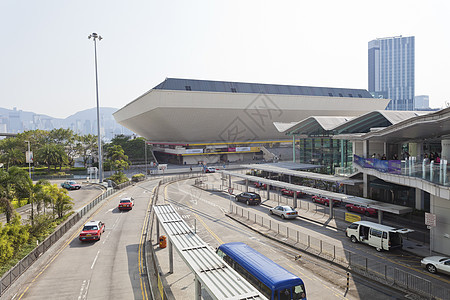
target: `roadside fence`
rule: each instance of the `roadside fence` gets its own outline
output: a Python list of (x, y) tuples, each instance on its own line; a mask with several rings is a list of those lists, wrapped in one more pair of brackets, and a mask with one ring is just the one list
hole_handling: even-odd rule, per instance
[(424, 297), (440, 299), (450, 300), (450, 288), (442, 286), (398, 268), (384, 264), (378, 260), (374, 260), (358, 254), (323, 240), (311, 236), (272, 219), (271, 217), (257, 214), (246, 208), (233, 204), (231, 213), (245, 219), (250, 222), (268, 229), (278, 235), (278, 240), (302, 250), (349, 269), (363, 276), (368, 277), (381, 283), (394, 287), (401, 288), (419, 294)]
[(39, 259), (39, 257), (43, 254), (54, 244), (85, 215), (100, 202), (116, 192), (117, 191), (133, 184), (130, 180), (117, 186), (113, 189), (109, 189), (97, 197), (88, 204), (76, 212), (63, 223), (58, 226), (55, 231), (51, 234), (25, 257), (1, 277), (0, 282), (0, 296), (35, 262)]

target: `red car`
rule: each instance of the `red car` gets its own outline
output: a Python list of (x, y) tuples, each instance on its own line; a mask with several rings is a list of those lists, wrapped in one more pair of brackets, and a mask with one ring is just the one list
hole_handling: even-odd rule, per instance
[[(313, 196), (312, 198), (312, 202), (322, 204), (329, 207), (330, 201), (331, 200), (325, 197)], [(342, 201), (336, 200), (332, 200), (333, 202), (333, 207), (340, 206), (341, 202)]]
[(267, 188), (267, 185), (265, 183), (255, 182), (254, 184), (256, 188), (265, 189)]
[(82, 241), (96, 240), (100, 240), (101, 236), (101, 235), (105, 230), (105, 224), (100, 221), (91, 221), (86, 223), (84, 227), (79, 236), (79, 240)]
[(133, 208), (134, 204), (134, 199), (131, 197), (126, 197), (128, 198), (123, 198), (121, 199), (119, 204), (118, 207), (119, 210), (131, 210)]
[[(294, 196), (294, 191), (286, 189), (282, 189), (281, 191), (282, 195), (284, 195), (292, 197)], [(297, 193), (297, 197), (299, 197), (305, 194), (299, 191), (295, 192)]]
[(347, 204), (345, 207), (347, 211), (352, 212), (354, 212), (366, 215), (367, 216), (371, 216), (375, 217), (378, 215), (378, 211), (375, 209), (364, 205), (352, 204)]

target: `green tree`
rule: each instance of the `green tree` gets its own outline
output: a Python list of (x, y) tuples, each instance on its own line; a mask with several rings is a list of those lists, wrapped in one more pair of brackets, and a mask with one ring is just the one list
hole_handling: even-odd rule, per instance
[(69, 197), (67, 193), (68, 193), (67, 190), (59, 188), (55, 196), (55, 203), (54, 208), (56, 211), (58, 218), (62, 218), (65, 214), (67, 212), (72, 209), (73, 202), (71, 198)]
[(50, 144), (46, 144), (44, 145), (36, 151), (36, 160), (46, 165), (49, 171), (52, 164), (53, 165), (54, 165), (56, 170), (56, 166), (61, 166), (64, 161), (64, 159), (67, 159), (66, 155), (64, 151), (63, 146), (55, 144), (56, 143), (52, 143)]
[(83, 159), (84, 165), (87, 166), (87, 162), (90, 156), (92, 156), (99, 153), (98, 152), (97, 141), (97, 136), (89, 134), (88, 135), (80, 136), (76, 137), (78, 142), (76, 147), (77, 151), (77, 154), (81, 156)]
[(8, 169), (8, 171), (0, 170), (0, 209), (5, 212), (6, 218), (8, 224), (10, 222), (13, 215), (14, 210), (11, 203), (13, 199), (17, 199), (20, 201), (27, 193), (27, 185), (29, 184), (28, 180), (29, 180), (27, 172), (17, 167), (14, 166)]
[(1, 157), (2, 162), (6, 163), (8, 169), (11, 166), (24, 164), (25, 159), (25, 155), (21, 150), (17, 149), (8, 149)]

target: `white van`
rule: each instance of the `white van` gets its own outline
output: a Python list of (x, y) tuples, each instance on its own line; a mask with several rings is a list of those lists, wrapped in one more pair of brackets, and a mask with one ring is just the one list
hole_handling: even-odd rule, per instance
[(360, 242), (375, 247), (377, 251), (385, 250), (389, 250), (402, 247), (402, 242), (403, 240), (401, 235), (406, 233), (413, 232), (413, 230), (407, 229), (398, 229), (376, 223), (365, 221), (358, 221), (349, 225), (349, 226), (346, 230), (346, 234), (351, 240), (354, 243)]

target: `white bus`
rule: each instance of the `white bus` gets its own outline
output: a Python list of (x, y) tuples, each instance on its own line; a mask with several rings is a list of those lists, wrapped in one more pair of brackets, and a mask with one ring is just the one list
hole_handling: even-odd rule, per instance
[(385, 250), (389, 250), (402, 247), (403, 239), (401, 235), (406, 233), (413, 232), (413, 230), (407, 229), (398, 229), (380, 224), (366, 221), (358, 221), (349, 225), (349, 226), (346, 230), (346, 234), (351, 240), (354, 243), (360, 242), (375, 247), (377, 251)]

